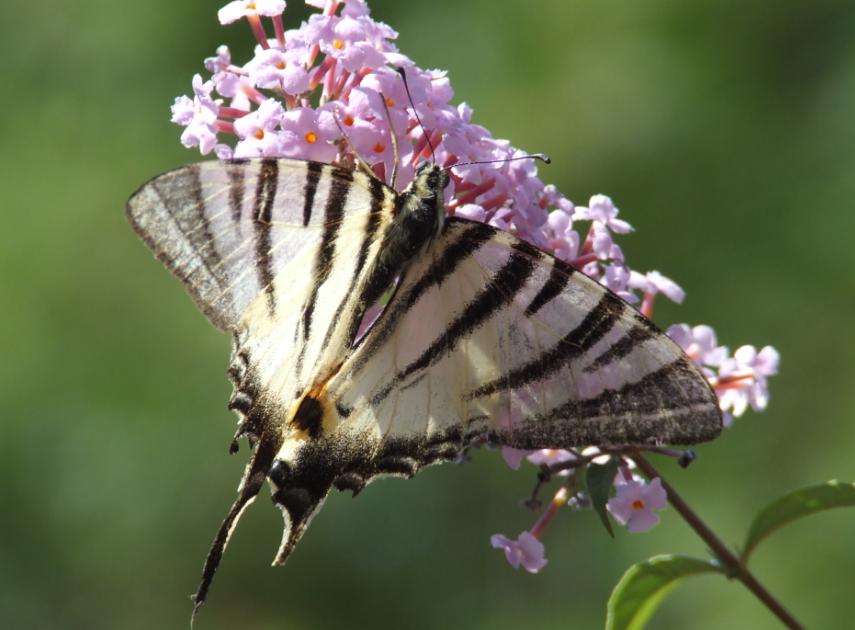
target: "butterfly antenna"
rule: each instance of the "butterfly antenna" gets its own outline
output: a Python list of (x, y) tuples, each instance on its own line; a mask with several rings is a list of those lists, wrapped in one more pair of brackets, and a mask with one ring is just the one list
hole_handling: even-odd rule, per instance
[(419, 126), (425, 135), (426, 141), (431, 151), (433, 162), (436, 163), (436, 157), (434, 147), (426, 130), (420, 118), (410, 91), (405, 71), (403, 67), (396, 67), (395, 69), (402, 78), (405, 89), (416, 119)]
[(444, 168), (443, 170), (449, 170), (458, 166), (473, 165), (483, 164), (502, 163), (527, 159), (532, 159), (539, 160), (547, 164), (551, 163), (549, 156), (543, 153), (537, 153), (535, 154), (529, 154), (508, 158), (483, 161), (459, 162)]

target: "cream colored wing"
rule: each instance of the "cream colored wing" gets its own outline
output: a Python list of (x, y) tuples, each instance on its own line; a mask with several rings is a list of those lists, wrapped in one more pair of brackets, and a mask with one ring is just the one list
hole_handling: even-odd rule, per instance
[(715, 393), (679, 347), (627, 303), (570, 266), (506, 233), (478, 223), (452, 218), (426, 255), (411, 267), (383, 315), (360, 344), (328, 388), (341, 416), (339, 432), (370, 437), (379, 458), (405, 450), (415, 467), (451, 456), (477, 437), (520, 448), (572, 447), (586, 445), (692, 443), (713, 439), (722, 427)]
[[(358, 232), (346, 240), (357, 242), (361, 248), (350, 262), (352, 271), (364, 263), (370, 243), (374, 241), (384, 224), (380, 219), (384, 206), (389, 207), (395, 194), (377, 180), (357, 172), (313, 162), (279, 159), (205, 162), (189, 165), (155, 177), (139, 189), (129, 200), (126, 210), (129, 222), (161, 261), (179, 278), (204, 314), (220, 329), (233, 330), (250, 305), (263, 293), (271, 316), (280, 301), (291, 300), (290, 280), (272, 281), (301, 253), (306, 259), (298, 277), (312, 276), (317, 290), (307, 295), (306, 309), (312, 314), (340, 238), (344, 219), (356, 213), (364, 215)], [(345, 282), (341, 291), (347, 291), (351, 284)], [(316, 254), (306, 254), (314, 246)]]

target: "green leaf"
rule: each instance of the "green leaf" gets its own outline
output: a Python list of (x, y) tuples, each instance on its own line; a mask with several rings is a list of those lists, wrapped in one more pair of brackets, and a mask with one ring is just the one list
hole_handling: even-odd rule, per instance
[(612, 592), (607, 605), (606, 630), (641, 630), (655, 612), (667, 594), (677, 586), (682, 579), (688, 576), (711, 572), (722, 573), (719, 564), (715, 561), (677, 555), (659, 555), (634, 565), (627, 570)]
[(599, 516), (610, 536), (614, 537), (612, 526), (607, 511), (606, 506), (619, 464), (617, 458), (611, 458), (607, 463), (603, 464), (592, 463), (587, 466), (586, 475), (586, 489), (594, 509)]
[(833, 480), (822, 484), (797, 490), (783, 496), (769, 504), (756, 515), (751, 525), (742, 550), (742, 563), (746, 565), (748, 557), (760, 541), (777, 529), (802, 517), (833, 508), (855, 506), (855, 484)]

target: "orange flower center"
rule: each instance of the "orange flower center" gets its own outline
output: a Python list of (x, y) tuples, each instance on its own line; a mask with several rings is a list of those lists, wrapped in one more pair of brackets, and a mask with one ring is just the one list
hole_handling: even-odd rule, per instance
[(636, 499), (636, 500), (632, 502), (632, 508), (636, 510), (640, 510), (644, 509), (645, 505), (643, 500), (639, 499)]
[(255, 137), (259, 140), (263, 139), (265, 135), (265, 133), (263, 129), (258, 129), (254, 134)]
[(312, 144), (316, 142), (318, 138), (316, 133), (312, 131), (310, 131), (306, 133), (304, 137), (307, 143)]
[(281, 61), (277, 63), (274, 66), (281, 70), (285, 68), (286, 67), (286, 63), (283, 61)]
[(256, 8), (256, 4), (253, 2), (249, 2), (246, 4), (246, 8), (250, 10), (255, 10)]
[(386, 105), (391, 108), (395, 106), (395, 101), (390, 97), (386, 97), (385, 100)]
[(382, 153), (386, 150), (384, 149), (386, 148), (384, 144), (378, 142), (374, 145), (373, 149), (377, 154)]
[(352, 115), (346, 115), (344, 119), (343, 118), (343, 123), (347, 126), (351, 126), (353, 125), (355, 121)]
[(339, 50), (343, 49), (345, 47), (345, 43), (342, 40), (338, 39), (334, 39), (332, 43), (333, 43), (334, 48), (338, 49)]

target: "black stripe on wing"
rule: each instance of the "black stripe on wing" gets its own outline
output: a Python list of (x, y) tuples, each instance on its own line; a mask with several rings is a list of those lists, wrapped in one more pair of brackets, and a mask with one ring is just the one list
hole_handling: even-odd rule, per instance
[(550, 273), (549, 279), (535, 296), (525, 310), (525, 315), (530, 317), (536, 314), (539, 310), (545, 306), (553, 299), (561, 294), (569, 283), (569, 279), (575, 270), (570, 265), (564, 265), (554, 264)]
[(544, 379), (569, 364), (572, 360), (581, 356), (589, 350), (612, 329), (624, 313), (625, 303), (612, 293), (604, 292), (596, 306), (584, 317), (580, 323), (551, 348), (541, 353), (537, 358), (474, 390), (466, 396), (468, 400), (492, 394), (498, 391), (513, 389)]
[(318, 185), (323, 169), (323, 165), (316, 162), (307, 162), (307, 173), (304, 191), (303, 226), (308, 226), (311, 216)]
[(644, 320), (628, 330), (627, 334), (611, 346), (611, 347), (582, 370), (587, 373), (592, 373), (605, 367), (612, 363), (621, 359), (627, 356), (636, 348), (647, 341), (661, 334), (645, 317), (639, 315), (638, 320)]
[(312, 325), (312, 321), (320, 288), (327, 279), (331, 270), (331, 264), (335, 249), (335, 243), (344, 213), (344, 208), (352, 183), (353, 175), (351, 171), (337, 169), (337, 176), (332, 178), (330, 190), (325, 207), (325, 217), (323, 230), (313, 269), (313, 287), (303, 313), (302, 327), (304, 341), (308, 340)]
[(273, 315), (275, 308), (273, 261), (271, 253), (272, 247), (271, 239), (272, 211), (274, 206), (278, 182), (278, 163), (272, 159), (267, 159), (262, 162), (258, 178), (255, 197), (255, 207), (253, 212), (256, 259), (256, 271), (258, 275), (259, 286), (266, 292), (269, 314)]
[(244, 161), (232, 161), (225, 162), (230, 184), (229, 191), (229, 204), (232, 220), (235, 225), (239, 224), (242, 212), (244, 193), (246, 169)]
[(466, 306), (461, 315), (454, 320), (443, 334), (437, 339), (415, 360), (396, 374), (392, 381), (383, 386), (372, 398), (371, 405), (379, 405), (388, 394), (405, 379), (416, 371), (424, 369), (436, 362), (442, 355), (454, 349), (459, 341), (479, 327), (506, 304), (513, 300), (516, 295), (525, 285), (535, 268), (534, 261), (528, 256), (515, 252), (489, 282)]
[(358, 373), (377, 351), (379, 351), (397, 327), (400, 321), (428, 290), (442, 283), (455, 272), (462, 263), (469, 259), (473, 253), (493, 236), (495, 230), (484, 223), (472, 222), (460, 236), (446, 245), (444, 251), (437, 253), (432, 264), (428, 268), (407, 290), (395, 296), (374, 326), (375, 333), (361, 347), (350, 369), (352, 375)]

